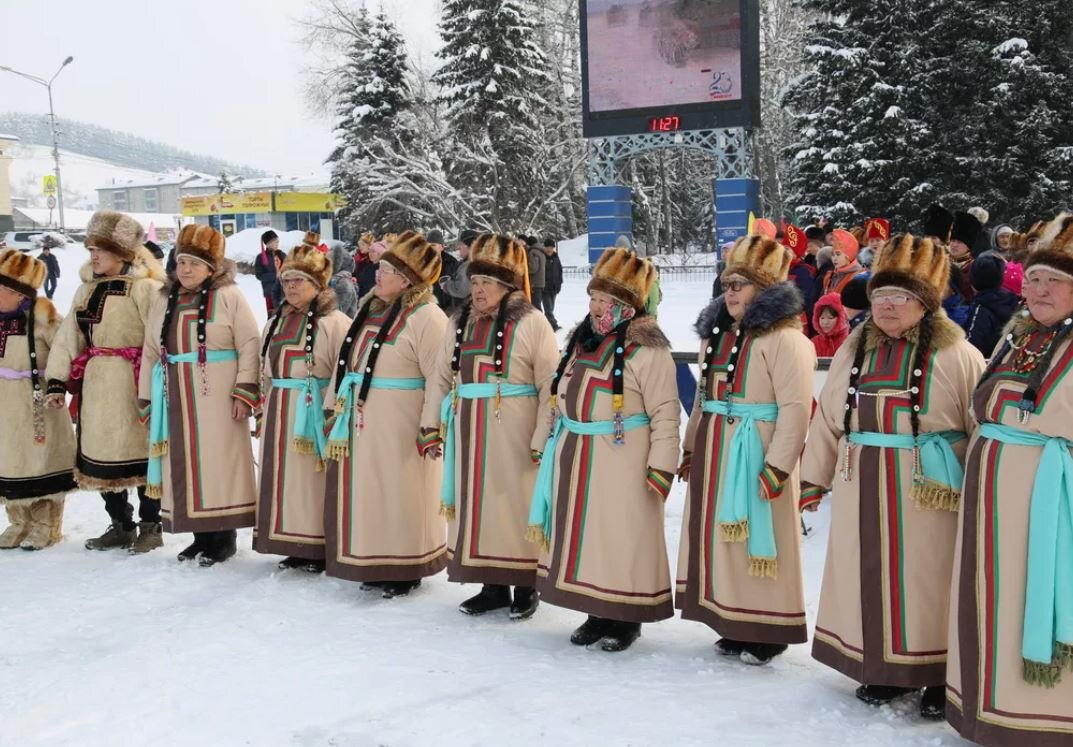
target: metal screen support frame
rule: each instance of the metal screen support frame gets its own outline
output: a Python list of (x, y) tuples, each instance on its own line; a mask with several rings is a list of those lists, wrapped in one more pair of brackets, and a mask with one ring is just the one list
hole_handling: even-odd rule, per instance
[(590, 185), (614, 185), (624, 183), (619, 180), (620, 170), (625, 161), (632, 157), (648, 151), (667, 148), (685, 148), (705, 151), (716, 158), (717, 170), (716, 179), (753, 178), (754, 168), (751, 131), (743, 128), (696, 130), (673, 133), (651, 133), (590, 139)]

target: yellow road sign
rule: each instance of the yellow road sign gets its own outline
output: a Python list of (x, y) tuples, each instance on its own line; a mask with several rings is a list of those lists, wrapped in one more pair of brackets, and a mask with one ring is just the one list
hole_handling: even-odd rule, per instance
[(43, 188), (42, 194), (46, 195), (54, 195), (57, 191), (57, 180), (55, 175), (47, 174), (43, 176), (43, 180), (42, 184)]

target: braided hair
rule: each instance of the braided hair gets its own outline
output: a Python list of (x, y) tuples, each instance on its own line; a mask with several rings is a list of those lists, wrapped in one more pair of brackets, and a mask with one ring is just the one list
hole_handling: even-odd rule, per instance
[[(495, 345), (493, 356), (495, 375), (499, 378), (504, 377), (505, 359), (503, 348), (508, 302), (514, 291), (510, 291), (501, 301), (491, 330)], [(456, 337), (451, 363), (451, 370), (453, 375), (457, 375), (461, 369), (462, 346), (472, 309), (472, 303), (464, 305), (460, 315), (455, 333)]]
[[(208, 277), (199, 290), (197, 332), (199, 363), (205, 363), (205, 349), (208, 299), (212, 283), (212, 277)], [(160, 336), (160, 348), (162, 356), (166, 363), (167, 340), (171, 327), (173, 317), (178, 305), (178, 300), (183, 290), (182, 284), (176, 281), (169, 294)]]
[[(701, 384), (700, 389), (702, 398), (707, 397), (708, 376), (725, 334), (733, 328), (735, 321), (726, 308), (725, 302), (720, 309), (710, 334), (707, 338), (707, 343), (701, 364)], [(735, 345), (732, 350), (727, 369), (727, 394), (733, 389), (739, 353), (739, 346)]]
[[(373, 345), (368, 357), (361, 386), (356, 402), (360, 407), (366, 402), (371, 385), (376, 364), (385, 339), (394, 325), (400, 313), (402, 304), (401, 299), (397, 299), (392, 303), (388, 316), (381, 325), (374, 340)], [(371, 308), (374, 298), (370, 298), (360, 309), (347, 333), (339, 354), (337, 365), (339, 369), (340, 375), (336, 377), (335, 390), (337, 394), (343, 378), (341, 374), (346, 370), (356, 339), (371, 313)]]
[[(306, 323), (303, 337), (304, 341), (304, 349), (307, 359), (311, 358), (317, 329), (317, 297), (313, 298), (306, 314)], [(283, 311), (286, 304), (280, 304), (269, 325), (268, 332), (262, 345), (261, 353), (262, 365), (267, 361), (267, 353), (281, 320)], [(307, 372), (312, 377), (312, 369)]]

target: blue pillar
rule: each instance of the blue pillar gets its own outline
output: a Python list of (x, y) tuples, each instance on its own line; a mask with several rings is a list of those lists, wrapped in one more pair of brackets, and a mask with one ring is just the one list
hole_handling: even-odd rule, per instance
[(718, 245), (741, 238), (747, 232), (749, 212), (753, 212), (756, 217), (760, 217), (760, 181), (755, 179), (716, 179), (715, 184), (716, 237)]
[(587, 203), (589, 238), (589, 261), (594, 264), (606, 249), (613, 246), (620, 235), (627, 235), (633, 242), (632, 225), (632, 191), (629, 187), (618, 185), (589, 185)]

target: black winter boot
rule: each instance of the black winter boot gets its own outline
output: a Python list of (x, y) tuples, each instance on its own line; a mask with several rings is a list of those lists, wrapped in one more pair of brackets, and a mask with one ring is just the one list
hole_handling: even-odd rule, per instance
[(192, 543), (181, 551), (177, 556), (178, 562), (183, 562), (193, 560), (199, 555), (207, 549), (208, 541), (211, 537), (211, 533), (203, 532), (194, 532), (194, 538)]
[(774, 658), (787, 650), (788, 646), (785, 644), (778, 644), (747, 642), (742, 642), (741, 662), (755, 666), (761, 666), (770, 663)]
[(590, 646), (602, 638), (606, 634), (611, 621), (593, 615), (589, 615), (589, 619), (582, 623), (574, 632), (570, 634), (570, 642), (576, 646)]
[(212, 533), (209, 538), (207, 547), (199, 561), (200, 567), (210, 567), (218, 563), (224, 562), (235, 555), (237, 551), (237, 530), (225, 530)]
[(382, 598), (389, 599), (406, 596), (421, 585), (421, 579), (407, 581), (396, 581), (384, 582), (382, 586), (383, 591)]
[(600, 645), (601, 650), (608, 652), (619, 652), (627, 650), (641, 635), (641, 623), (611, 621)]
[(740, 656), (744, 648), (745, 644), (739, 641), (727, 638), (722, 638), (714, 644), (715, 651), (722, 656), (735, 657)]
[(539, 595), (533, 587), (521, 586), (516, 586), (514, 589), (513, 602), (510, 607), (510, 611), (509, 616), (511, 620), (523, 620), (532, 617), (539, 605)]
[(465, 614), (473, 616), (479, 616), (489, 612), (509, 607), (512, 603), (510, 591), (510, 587), (505, 585), (485, 584), (482, 588), (481, 592), (460, 604), (459, 610)]
[(862, 685), (856, 691), (856, 697), (863, 702), (873, 706), (881, 706), (889, 703), (897, 698), (915, 691), (911, 688), (879, 685)]
[(298, 569), (308, 562), (306, 559), (289, 556), (279, 562), (277, 567), (282, 570), (287, 570)]
[(920, 709), (920, 713), (923, 718), (930, 720), (940, 720), (945, 717), (946, 699), (946, 688), (943, 686), (932, 686), (924, 689)]
[(379, 581), (365, 581), (360, 583), (360, 590), (365, 591), (377, 591), (382, 589), (387, 582)]

